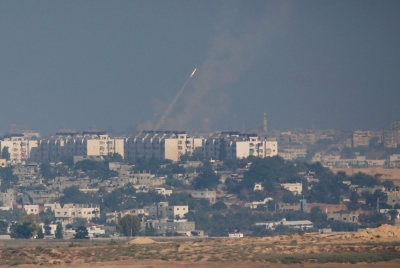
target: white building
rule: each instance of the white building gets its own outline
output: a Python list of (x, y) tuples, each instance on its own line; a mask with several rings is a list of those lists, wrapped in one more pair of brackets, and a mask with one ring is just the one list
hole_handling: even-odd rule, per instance
[(273, 222), (269, 222), (257, 223), (254, 225), (259, 226), (266, 226), (266, 229), (270, 229), (274, 230), (276, 227), (280, 226), (284, 226), (295, 229), (299, 229), (304, 230), (313, 228), (313, 224), (311, 221), (307, 220), (290, 221), (286, 221), (286, 219), (282, 219), (281, 221)]
[(251, 209), (255, 209), (259, 206), (257, 205), (261, 205), (265, 206), (268, 202), (268, 201), (272, 201), (273, 199), (269, 197), (266, 198), (262, 201), (255, 201), (248, 203), (245, 204), (245, 207), (249, 207)]
[(164, 188), (155, 188), (154, 190), (157, 194), (167, 196), (171, 195), (174, 192), (171, 190), (167, 190)]
[(50, 138), (38, 140), (37, 143), (37, 148), (30, 156), (31, 161), (42, 162), (58, 162), (64, 156), (84, 156), (88, 157), (105, 156), (109, 154), (117, 153), (124, 157), (124, 138), (111, 137), (104, 132), (87, 131), (82, 133), (82, 135), (72, 132), (60, 132)]
[(58, 207), (54, 208), (54, 214), (57, 222), (58, 221), (68, 223), (72, 223), (75, 218), (81, 218), (85, 219), (89, 221), (93, 218), (101, 217), (100, 216), (100, 206), (91, 204), (64, 204), (64, 206), (62, 207)]
[(31, 151), (35, 149), (37, 146), (37, 141), (35, 140), (29, 140), (26, 138), (21, 134), (22, 135), (12, 135), (8, 137), (2, 138), (4, 139), (0, 141), (0, 148), (1, 152), (4, 148), (4, 147), (8, 147), (8, 151), (10, 155), (10, 162), (13, 164), (21, 163), (26, 161), (30, 157)]

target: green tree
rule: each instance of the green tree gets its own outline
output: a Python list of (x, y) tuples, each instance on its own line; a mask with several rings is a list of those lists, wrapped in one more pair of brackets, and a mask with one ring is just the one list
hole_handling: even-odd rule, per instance
[(123, 235), (128, 236), (137, 236), (141, 229), (140, 217), (133, 215), (125, 215), (125, 216), (121, 218), (121, 219), (117, 224), (117, 230), (120, 231)]
[(44, 238), (44, 234), (42, 228), (40, 228), (37, 234), (37, 239), (43, 239)]
[(32, 214), (28, 214), (30, 215), (23, 216), (21, 220), (22, 223), (28, 223), (33, 230), (33, 236), (36, 236), (38, 232), (41, 228), (40, 224), (41, 222), (40, 218), (38, 215)]
[(77, 228), (76, 231), (75, 236), (74, 234), (74, 239), (89, 239), (89, 235), (86, 227), (85, 226), (81, 226)]
[(10, 156), (9, 149), (6, 145), (5, 147), (3, 147), (1, 154), (1, 158), (8, 160), (10, 160)]
[(217, 210), (222, 210), (227, 209), (227, 205), (223, 202), (221, 201), (216, 202), (213, 206), (212, 204), (212, 209)]
[(394, 221), (397, 217), (399, 213), (398, 212), (396, 209), (391, 209), (393, 210), (389, 210), (388, 213), (391, 217), (391, 220)]
[(8, 233), (8, 228), (9, 224), (5, 221), (4, 220), (0, 220), (0, 235), (4, 235)]
[(50, 221), (47, 217), (44, 222), (44, 225), (45, 235), (51, 235), (51, 232)]
[(69, 155), (63, 155), (60, 159), (62, 163), (70, 168), (71, 168), (75, 165), (74, 164), (73, 156)]
[(55, 237), (58, 239), (63, 239), (63, 229), (62, 224), (63, 223), (59, 222), (58, 221), (55, 233)]
[(13, 238), (30, 239), (34, 234), (35, 228), (28, 222), (24, 222), (22, 223), (18, 223), (12, 226), (11, 229), (11, 237)]
[(210, 189), (216, 186), (219, 182), (219, 177), (212, 168), (209, 162), (207, 161), (200, 169), (200, 174), (194, 180), (194, 187), (197, 189), (206, 189), (206, 188)]
[(109, 162), (123, 162), (123, 157), (118, 153), (110, 153), (106, 156), (105, 160)]
[(48, 163), (42, 163), (40, 166), (40, 174), (41, 174), (43, 178), (48, 179), (54, 179), (56, 175), (53, 171), (53, 167)]

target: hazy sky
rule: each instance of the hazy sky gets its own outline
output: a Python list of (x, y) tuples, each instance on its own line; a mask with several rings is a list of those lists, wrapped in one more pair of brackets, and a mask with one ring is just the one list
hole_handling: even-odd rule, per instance
[(316, 128), (355, 129), (384, 128), (392, 121), (400, 119), (400, 1), (341, 1), (337, 0), (293, 1), (148, 1), (4, 1), (0, 2), (0, 132), (8, 132), (11, 124), (16, 123), (46, 134), (54, 133), (58, 128), (72, 128), (78, 130), (89, 128), (123, 130), (127, 127), (140, 125), (149, 128), (155, 125), (169, 104), (196, 67), (198, 71), (189, 82), (161, 129), (205, 130), (208, 125), (211, 130), (253, 128), (261, 127), (264, 111), (268, 116), (268, 128), (285, 130), (297, 127), (310, 128), (313, 121)]

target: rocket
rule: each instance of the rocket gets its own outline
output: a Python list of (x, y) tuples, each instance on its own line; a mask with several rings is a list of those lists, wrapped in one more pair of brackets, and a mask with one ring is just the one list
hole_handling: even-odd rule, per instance
[(197, 69), (196, 67), (190, 76), (191, 77), (194, 75)]

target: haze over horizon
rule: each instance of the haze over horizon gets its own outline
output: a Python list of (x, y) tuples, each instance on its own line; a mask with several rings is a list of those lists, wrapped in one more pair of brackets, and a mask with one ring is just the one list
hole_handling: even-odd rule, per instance
[(400, 1), (395, 1), (197, 1), (0, 1), (0, 89), (1, 133), (8, 132), (11, 124), (20, 124), (45, 134), (55, 133), (58, 128), (69, 128), (79, 130), (90, 128), (122, 130), (131, 127), (153, 128), (195, 68), (197, 72), (188, 83), (161, 129), (205, 130), (252, 128), (262, 127), (263, 113), (267, 113), (269, 129), (315, 128), (348, 130), (386, 128), (392, 121), (400, 120), (400, 34)]

